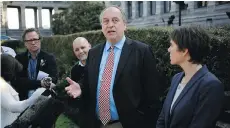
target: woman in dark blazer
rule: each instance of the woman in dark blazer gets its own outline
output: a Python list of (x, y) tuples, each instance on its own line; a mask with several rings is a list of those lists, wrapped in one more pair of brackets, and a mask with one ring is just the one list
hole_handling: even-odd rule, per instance
[(165, 100), (162, 110), (157, 122), (156, 128), (214, 128), (223, 103), (224, 93), (224, 86), (215, 75), (210, 72), (209, 71), (206, 65), (203, 64), (203, 60), (208, 54), (210, 50), (209, 43), (209, 37), (202, 28), (192, 27), (181, 27), (173, 31), (170, 36), (170, 46), (167, 51), (170, 53), (170, 63), (173, 65), (177, 65), (181, 67), (183, 71), (175, 75), (172, 80), (170, 89)]

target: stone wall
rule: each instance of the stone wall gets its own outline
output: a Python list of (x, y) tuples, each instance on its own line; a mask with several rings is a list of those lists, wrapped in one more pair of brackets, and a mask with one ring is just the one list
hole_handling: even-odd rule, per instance
[[(199, 8), (198, 9), (197, 4), (198, 1), (185, 1), (186, 9), (182, 10), (181, 15), (181, 25), (187, 25), (194, 24), (206, 27), (211, 26), (218, 26), (223, 25), (230, 24), (230, 20), (226, 14), (226, 12), (230, 12), (230, 3), (222, 4), (223, 5), (218, 5), (218, 3), (214, 1), (209, 1), (208, 0), (207, 5), (208, 6)], [(150, 12), (150, 1), (143, 1), (143, 12), (144, 12), (142, 17), (138, 17), (138, 2), (136, 1), (132, 1), (132, 16), (128, 21), (128, 25), (131, 27), (140, 27), (161, 26), (166, 26), (168, 25), (168, 21), (170, 16), (174, 14), (175, 18), (173, 22), (173, 26), (178, 26), (179, 18), (179, 6), (175, 2), (163, 1), (156, 1), (156, 5), (151, 7), (155, 10), (155, 14), (151, 15)], [(107, 6), (116, 4), (117, 5), (121, 7), (126, 14), (128, 14), (128, 8), (127, 1), (120, 1), (120, 3), (116, 2), (107, 2), (106, 4)]]

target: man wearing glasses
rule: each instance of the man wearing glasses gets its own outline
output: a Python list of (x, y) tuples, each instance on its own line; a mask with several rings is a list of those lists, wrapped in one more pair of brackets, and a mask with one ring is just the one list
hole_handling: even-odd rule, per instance
[(24, 52), (19, 54), (15, 57), (23, 66), (23, 70), (16, 77), (14, 81), (12, 81), (12, 84), (19, 93), (20, 100), (22, 100), (26, 99), (31, 96), (31, 95), (34, 91), (35, 90), (40, 87), (47, 87), (51, 86), (52, 83), (56, 84), (57, 80), (57, 67), (56, 63), (55, 58), (54, 56), (41, 50), (41, 37), (39, 31), (33, 28), (30, 28), (25, 30), (22, 36), (22, 40), (27, 50)]

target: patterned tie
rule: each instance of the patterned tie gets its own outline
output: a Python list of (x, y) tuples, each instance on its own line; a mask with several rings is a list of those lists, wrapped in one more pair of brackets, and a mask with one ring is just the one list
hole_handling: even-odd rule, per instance
[(109, 122), (111, 118), (110, 111), (110, 104), (109, 100), (110, 94), (110, 85), (112, 77), (113, 68), (114, 62), (114, 46), (111, 46), (106, 65), (105, 66), (104, 72), (103, 72), (101, 84), (99, 96), (99, 117), (101, 121), (104, 125)]

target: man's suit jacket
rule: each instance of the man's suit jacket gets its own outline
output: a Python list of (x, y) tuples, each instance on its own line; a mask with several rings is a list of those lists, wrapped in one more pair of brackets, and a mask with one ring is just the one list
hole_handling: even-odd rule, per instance
[[(41, 87), (41, 81), (39, 80), (30, 80), (28, 77), (28, 60), (29, 62), (28, 55), (28, 51), (27, 51), (17, 55), (16, 56), (15, 58), (23, 65), (23, 70), (19, 73), (17, 74), (16, 78), (17, 79), (13, 81), (12, 84), (19, 94), (20, 100), (23, 100), (28, 98), (28, 91), (34, 89), (38, 89), (36, 88)], [(36, 70), (38, 75), (39, 70), (40, 71), (47, 72), (52, 79), (52, 82), (55, 83), (57, 82), (57, 67), (56, 62), (54, 56), (41, 50), (40, 49), (40, 53), (38, 55), (37, 65)], [(42, 59), (44, 63), (40, 63)]]
[(157, 122), (157, 128), (214, 128), (223, 103), (224, 93), (224, 87), (220, 81), (208, 70), (206, 66), (203, 66), (191, 79), (184, 88), (172, 107), (171, 113), (170, 115), (170, 110), (173, 99), (179, 83), (180, 83), (184, 75), (184, 72), (179, 73), (174, 76), (172, 80), (171, 87), (166, 98), (160, 115)]
[[(156, 68), (155, 60), (153, 55), (152, 50), (149, 46), (143, 43), (126, 38), (121, 54), (116, 73), (113, 90), (113, 95), (119, 117), (119, 120), (124, 128), (151, 128), (155, 127), (158, 114), (157, 109), (160, 105), (158, 92), (159, 94), (158, 74)], [(85, 73), (84, 82), (82, 88), (82, 93), (81, 97), (84, 102), (83, 109), (79, 111), (83, 114), (81, 117), (85, 116), (86, 120), (80, 122), (83, 124), (80, 124), (81, 128), (98, 128), (99, 119), (96, 116), (96, 97), (97, 87), (99, 72), (99, 68), (105, 43), (99, 45), (95, 47), (90, 50), (85, 69)]]

